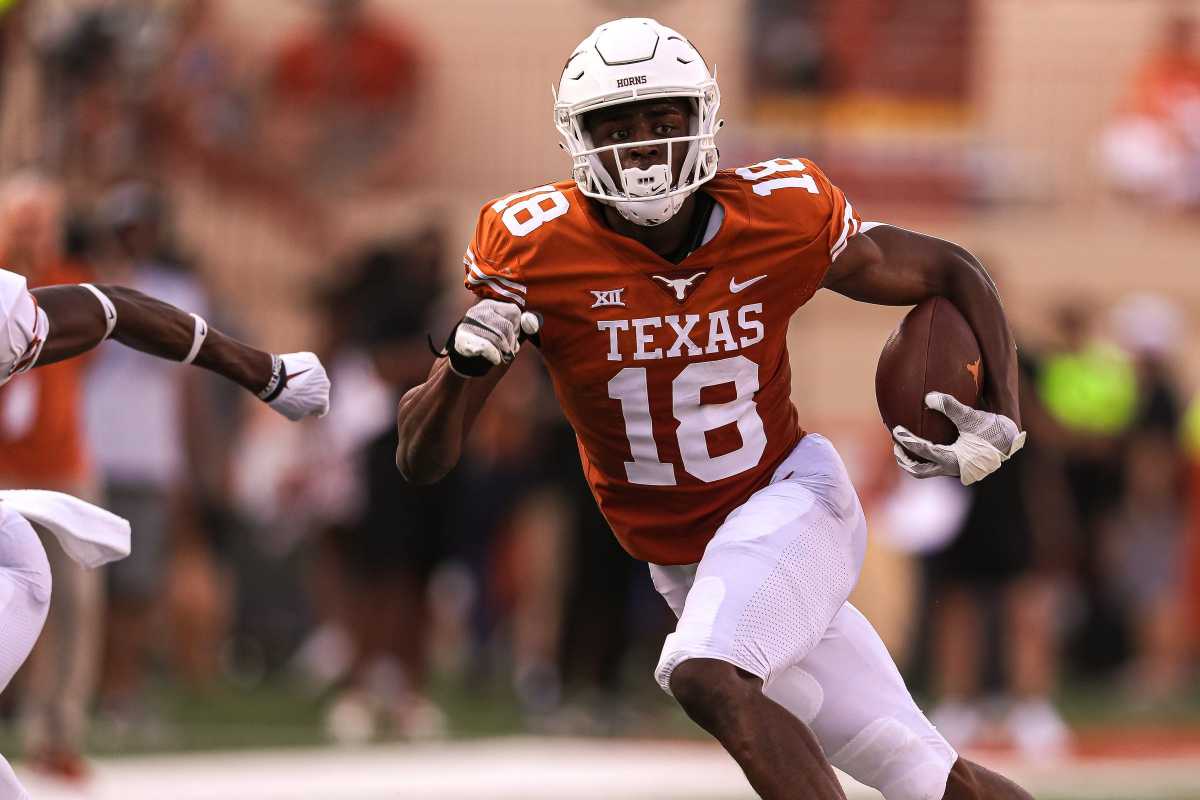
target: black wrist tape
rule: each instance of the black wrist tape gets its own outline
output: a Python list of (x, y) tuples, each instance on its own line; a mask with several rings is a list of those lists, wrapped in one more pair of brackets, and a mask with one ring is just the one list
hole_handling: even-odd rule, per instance
[(451, 368), (459, 375), (470, 378), (483, 376), (494, 366), (485, 358), (481, 356), (466, 356), (458, 352), (453, 345), (458, 326), (457, 324), (449, 336), (445, 349), (446, 355), (449, 359)]

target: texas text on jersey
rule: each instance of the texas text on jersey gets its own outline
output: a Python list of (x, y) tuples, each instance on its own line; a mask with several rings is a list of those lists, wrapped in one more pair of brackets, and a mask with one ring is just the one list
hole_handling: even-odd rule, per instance
[(497, 200), (482, 208), (473, 242), (465, 254), (466, 285), (478, 295), (515, 303), (544, 315), (540, 346), (560, 403), (577, 436), (585, 474), (602, 512), (626, 549), (637, 558), (662, 565), (699, 562), (705, 546), (727, 515), (770, 481), (771, 474), (804, 435), (792, 402), (786, 334), (790, 316), (813, 295), (830, 265), (861, 225), (850, 203), (816, 166), (804, 159), (778, 158), (752, 166), (720, 172), (701, 189), (716, 201), (705, 242), (679, 263), (669, 262), (630, 237), (616, 233), (572, 181), (539, 187)]

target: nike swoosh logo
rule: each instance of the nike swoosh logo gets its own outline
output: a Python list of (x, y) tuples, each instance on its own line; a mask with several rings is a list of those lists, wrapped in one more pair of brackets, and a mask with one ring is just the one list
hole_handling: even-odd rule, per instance
[(768, 277), (764, 274), (751, 279), (739, 284), (735, 278), (731, 277), (729, 287), (730, 293), (738, 293), (742, 291), (753, 284)]

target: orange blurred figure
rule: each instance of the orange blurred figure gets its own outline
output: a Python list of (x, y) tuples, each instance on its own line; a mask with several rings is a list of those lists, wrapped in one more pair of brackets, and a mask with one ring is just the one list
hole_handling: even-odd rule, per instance
[[(43, 635), (29, 657), (25, 674), (22, 719), (30, 762), (37, 769), (72, 781), (86, 778), (87, 768), (79, 753), (86, 733), (86, 714), (94, 690), (102, 626), (102, 573), (76, 565), (55, 543), (46, 545), (56, 592)], [(95, 495), (93, 472), (81, 424), (82, 375), (88, 360), (75, 358), (20, 376), (0, 389), (0, 485), (11, 487), (31, 486), (62, 491), (85, 498)], [(85, 266), (67, 259), (62, 252), (62, 198), (59, 187), (47, 180), (29, 174), (12, 177), (0, 190), (0, 263), (27, 277), (30, 287), (87, 281), (91, 277)]]

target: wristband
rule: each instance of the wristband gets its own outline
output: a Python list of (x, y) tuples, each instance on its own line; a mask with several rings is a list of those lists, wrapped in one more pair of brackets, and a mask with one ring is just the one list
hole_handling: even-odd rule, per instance
[(453, 372), (463, 378), (474, 378), (483, 376), (491, 369), (492, 365), (487, 359), (481, 356), (465, 356), (454, 347), (454, 341), (458, 328), (458, 324), (451, 332), (446, 345), (443, 349), (450, 362), (450, 367)]
[(106, 332), (102, 340), (108, 339), (115, 328), (117, 320), (117, 315), (115, 307), (110, 298), (90, 283), (81, 283), (79, 285), (88, 290), (96, 297), (102, 306), (105, 314)]
[(186, 364), (191, 364), (199, 353), (207, 336), (208, 328), (206, 321), (201, 317), (194, 313), (190, 314), (194, 321), (194, 330), (193, 341), (190, 350), (181, 363)]
[(263, 401), (269, 403), (276, 399), (286, 385), (286, 369), (282, 358), (278, 355), (272, 354), (272, 374), (267, 384), (257, 395)]

